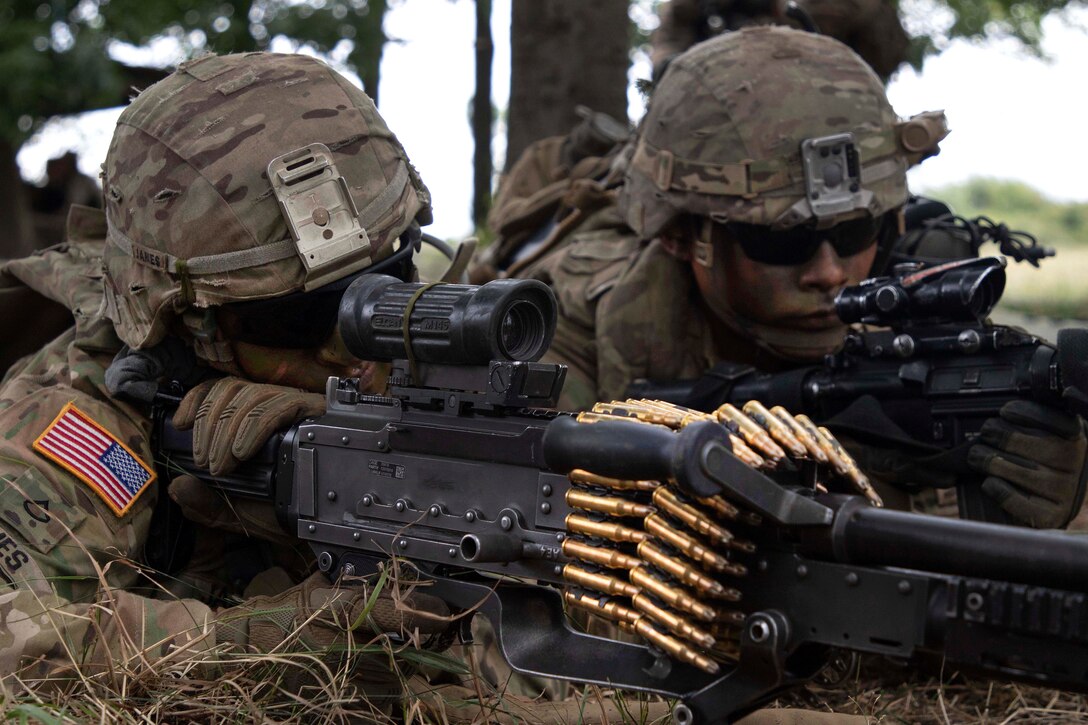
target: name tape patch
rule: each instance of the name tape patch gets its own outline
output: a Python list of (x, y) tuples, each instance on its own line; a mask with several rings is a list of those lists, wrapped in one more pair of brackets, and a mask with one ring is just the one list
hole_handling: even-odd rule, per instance
[(91, 488), (119, 518), (123, 516), (156, 476), (155, 472), (112, 434), (95, 422), (72, 403), (68, 403), (32, 445), (35, 450), (67, 470)]

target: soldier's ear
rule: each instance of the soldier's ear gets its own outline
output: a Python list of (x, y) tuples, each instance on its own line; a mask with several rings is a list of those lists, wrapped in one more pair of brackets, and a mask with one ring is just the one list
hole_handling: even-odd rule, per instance
[(698, 231), (691, 217), (684, 216), (676, 219), (663, 230), (659, 237), (662, 247), (672, 256), (681, 261), (688, 262), (693, 259), (693, 243), (698, 236)]
[(672, 256), (681, 261), (691, 261), (692, 257), (692, 245), (690, 240), (683, 239), (667, 234), (662, 234), (659, 239), (663, 248)]

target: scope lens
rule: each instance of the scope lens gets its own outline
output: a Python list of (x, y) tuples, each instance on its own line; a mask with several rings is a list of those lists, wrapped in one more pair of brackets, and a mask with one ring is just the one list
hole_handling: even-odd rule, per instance
[(504, 355), (510, 360), (519, 361), (529, 360), (537, 357), (545, 337), (545, 323), (543, 315), (537, 306), (524, 300), (514, 301), (507, 309), (500, 324), (499, 344)]

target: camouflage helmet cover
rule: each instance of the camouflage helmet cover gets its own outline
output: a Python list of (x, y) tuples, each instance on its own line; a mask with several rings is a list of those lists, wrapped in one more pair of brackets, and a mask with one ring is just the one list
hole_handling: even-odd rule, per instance
[(850, 209), (831, 219), (820, 218), (823, 225), (859, 216), (876, 216), (901, 206), (907, 199), (906, 177), (909, 155), (898, 144), (897, 118), (887, 99), (880, 80), (862, 59), (841, 43), (825, 36), (779, 27), (755, 27), (722, 35), (695, 46), (674, 60), (653, 94), (618, 202), (627, 223), (645, 240), (657, 236), (677, 217), (686, 214), (786, 229), (815, 218), (808, 199), (801, 147), (805, 140), (852, 132), (860, 163), (861, 186)]
[(430, 195), (368, 96), (319, 60), (301, 55), (251, 53), (226, 56), (207, 56), (182, 64), (175, 72), (140, 94), (120, 116), (106, 159), (103, 180), (109, 238), (105, 255), (107, 308), (120, 337), (133, 348), (149, 347), (161, 341), (173, 319), (187, 310), (276, 296), (307, 288), (307, 269), (268, 175), (270, 161), (313, 144), (323, 144), (345, 191), (345, 206), (357, 214), (357, 253), (326, 276), (343, 278), (390, 254), (395, 240), (415, 221), (430, 222)]

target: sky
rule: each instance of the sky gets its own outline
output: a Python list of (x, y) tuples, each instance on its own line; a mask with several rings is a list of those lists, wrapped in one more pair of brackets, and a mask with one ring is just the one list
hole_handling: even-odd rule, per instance
[[(942, 143), (942, 153), (910, 172), (911, 187), (921, 192), (976, 176), (1021, 180), (1057, 200), (1088, 201), (1088, 143), (1083, 132), (1088, 111), (1084, 75), (1088, 65), (1088, 6), (1044, 20), (1043, 59), (1033, 57), (1006, 40), (977, 44), (956, 40), (938, 56), (928, 59), (921, 73), (908, 69), (899, 71), (889, 86), (888, 95), (901, 117), (937, 108), (945, 110), (953, 133)], [(385, 47), (379, 92), (380, 112), (400, 139), (434, 197), (435, 222), (427, 231), (445, 239), (461, 239), (471, 234), (472, 141), (468, 115), (474, 80), (474, 4), (469, 0), (407, 0), (387, 13), (386, 34), (397, 40)], [(79, 152), (82, 171), (96, 177), (120, 109), (109, 109), (51, 122), (21, 150), (18, 160), (25, 178), (42, 179), (46, 161), (70, 149)], [(509, 99), (510, 57), (510, 0), (493, 0), (492, 32), (495, 45), (492, 100), (501, 113)], [(492, 150), (499, 169), (505, 154), (505, 131), (500, 120)], [(649, 75), (646, 58), (636, 58), (629, 75), (633, 79)], [(638, 93), (629, 92), (631, 118), (636, 121), (643, 109)], [(170, 54), (169, 47), (140, 52), (141, 62)]]

